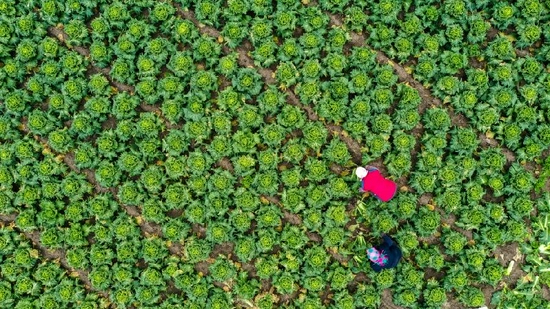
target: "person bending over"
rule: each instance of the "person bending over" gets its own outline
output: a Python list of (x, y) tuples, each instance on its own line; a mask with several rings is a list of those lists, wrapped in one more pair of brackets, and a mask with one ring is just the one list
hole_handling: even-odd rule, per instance
[(366, 167), (357, 167), (356, 172), (357, 177), (361, 180), (362, 184), (359, 190), (361, 192), (370, 192), (381, 201), (386, 202), (392, 199), (395, 195), (397, 191), (397, 184), (381, 175), (378, 169), (372, 166), (367, 165)]
[(398, 263), (402, 256), (402, 251), (392, 239), (383, 233), (382, 237), (384, 242), (381, 245), (372, 247), (367, 250), (367, 254), (370, 261), (371, 268), (375, 271), (379, 273), (382, 269), (386, 269), (396, 267)]

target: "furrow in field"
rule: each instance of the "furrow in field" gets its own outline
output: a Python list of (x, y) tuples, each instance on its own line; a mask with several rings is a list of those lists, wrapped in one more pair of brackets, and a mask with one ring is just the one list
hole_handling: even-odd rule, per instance
[[(263, 78), (267, 85), (273, 85), (277, 83), (273, 77), (275, 73), (273, 70), (265, 68), (260, 68), (254, 65), (253, 61), (248, 54), (249, 51), (241, 46), (234, 49), (239, 55), (238, 60), (239, 65), (256, 69)], [(341, 126), (332, 124), (325, 124), (325, 125), (333, 135), (337, 135), (348, 147), (354, 163), (361, 166), (361, 155), (360, 151), (361, 147), (359, 143), (345, 134)], [(220, 32), (215, 28), (199, 23), (195, 17), (193, 12), (184, 10), (178, 4), (172, 3), (177, 8), (177, 12), (180, 16), (193, 22), (198, 28), (201, 33), (217, 38), (221, 36)], [(290, 89), (288, 88), (284, 90), (287, 95), (287, 102), (302, 109), (307, 115), (308, 119), (312, 121), (318, 121), (319, 117), (311, 106), (302, 104), (296, 94)], [(229, 54), (232, 50), (225, 45), (222, 47), (225, 54)]]
[[(70, 152), (63, 154), (56, 153), (56, 155), (61, 156), (65, 164), (75, 173), (82, 173), (87, 177), (87, 181), (93, 185), (95, 193), (102, 193), (111, 192), (113, 196), (119, 205), (122, 206), (126, 213), (130, 216), (136, 218), (136, 222), (139, 226), (145, 235), (149, 235), (162, 236), (161, 227), (154, 223), (143, 220), (139, 211), (136, 207), (121, 204), (117, 196), (117, 192), (116, 188), (104, 188), (99, 185), (95, 178), (95, 171), (88, 169), (79, 170), (74, 163), (74, 154), (71, 150)], [(35, 134), (34, 138), (41, 143), (43, 147), (49, 149), (47, 138), (36, 136)], [(31, 134), (26, 125), (26, 121), (22, 120), (22, 131), (27, 134)], [(50, 151), (55, 152), (51, 148)]]
[(69, 276), (78, 278), (88, 292), (94, 293), (103, 298), (109, 299), (109, 296), (107, 292), (98, 290), (93, 288), (89, 278), (88, 279), (89, 272), (86, 270), (72, 268), (67, 262), (66, 257), (66, 251), (62, 249), (50, 250), (40, 243), (40, 232), (36, 231), (28, 232), (22, 230), (15, 226), (15, 215), (11, 215), (9, 216), (0, 216), (0, 223), (4, 225), (9, 225), (13, 226), (14, 230), (23, 235), (31, 243), (33, 248), (39, 251), (42, 258), (51, 263), (58, 263), (62, 268), (66, 270)]

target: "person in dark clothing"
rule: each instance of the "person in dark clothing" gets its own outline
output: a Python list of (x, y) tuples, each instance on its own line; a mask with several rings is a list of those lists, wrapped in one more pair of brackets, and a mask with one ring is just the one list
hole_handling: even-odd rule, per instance
[(384, 234), (382, 237), (384, 242), (381, 245), (370, 248), (366, 251), (369, 258), (371, 267), (374, 271), (379, 272), (383, 269), (391, 268), (396, 267), (398, 263), (402, 256), (402, 251), (392, 239), (388, 236)]

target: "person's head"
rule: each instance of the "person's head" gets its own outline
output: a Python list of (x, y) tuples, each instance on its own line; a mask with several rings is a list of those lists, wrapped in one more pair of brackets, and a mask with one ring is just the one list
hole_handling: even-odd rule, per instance
[(368, 172), (364, 167), (358, 167), (355, 172), (357, 177), (361, 179), (367, 176)]
[(367, 255), (370, 261), (380, 266), (383, 266), (387, 263), (388, 259), (386, 254), (382, 251), (380, 251), (373, 247), (372, 247), (367, 250)]

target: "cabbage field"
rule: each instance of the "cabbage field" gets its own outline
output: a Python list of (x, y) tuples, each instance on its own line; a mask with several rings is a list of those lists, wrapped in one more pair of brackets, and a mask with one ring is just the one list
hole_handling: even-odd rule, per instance
[[(391, 308), (460, 308), (550, 309), (550, 0), (489, 1), (477, 0), (0, 0), (0, 308), (26, 309), (99, 308), (297, 308), (312, 309)], [(398, 184), (397, 196), (386, 204), (363, 192), (353, 169), (370, 163)], [(381, 234), (389, 234), (402, 248), (403, 258), (396, 268), (373, 272), (365, 250), (381, 242)]]

